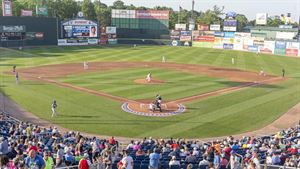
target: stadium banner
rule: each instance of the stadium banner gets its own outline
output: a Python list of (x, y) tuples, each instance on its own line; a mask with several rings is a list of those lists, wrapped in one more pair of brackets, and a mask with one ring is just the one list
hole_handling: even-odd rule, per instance
[(262, 47), (264, 46), (264, 38), (260, 37), (252, 37), (253, 41), (253, 45), (255, 46)]
[(223, 38), (221, 37), (215, 37), (214, 43), (213, 44), (213, 48), (219, 49), (223, 49)]
[(213, 43), (215, 41), (215, 37), (211, 36), (195, 36), (194, 39), (194, 41), (201, 42), (209, 42)]
[(243, 40), (243, 48), (244, 50), (248, 50), (248, 48), (249, 46), (253, 46), (253, 39), (250, 37), (244, 37)]
[(258, 46), (250, 45), (248, 47), (248, 51), (253, 52), (258, 52), (259, 50)]
[(116, 9), (112, 9), (112, 18), (136, 18), (136, 11), (134, 10), (128, 10)]
[(35, 39), (42, 40), (44, 39), (44, 32), (36, 32), (34, 35)]
[(298, 55), (298, 51), (299, 53), (298, 49), (286, 49), (286, 55), (289, 56), (297, 57)]
[(40, 16), (38, 15), (43, 16), (48, 16), (48, 7), (46, 6), (40, 6), (36, 5), (36, 15)]
[(261, 48), (260, 46), (260, 51), (261, 53), (274, 54), (275, 46), (275, 41), (264, 41), (264, 44)]
[(235, 32), (236, 31), (236, 27), (226, 26), (224, 26), (223, 29), (223, 31), (230, 31)]
[(136, 18), (143, 19), (154, 19), (165, 20), (169, 20), (169, 11), (167, 10), (136, 10)]
[(274, 54), (281, 55), (285, 55), (286, 53), (286, 49), (282, 49), (276, 48), (275, 47)]
[(214, 34), (215, 37), (224, 37), (224, 32), (221, 32), (215, 31)]
[(286, 49), (286, 42), (284, 41), (276, 41), (275, 44), (275, 50), (276, 48), (279, 49)]
[(106, 27), (106, 33), (109, 34), (116, 34), (116, 27)]
[(237, 20), (231, 19), (228, 19), (224, 20), (223, 32), (224, 31), (230, 31), (235, 32), (236, 30), (237, 24)]
[(199, 35), (202, 36), (214, 36), (214, 31), (199, 31)]
[(88, 39), (88, 44), (94, 44), (92, 45), (98, 44), (98, 39)]
[(108, 39), (108, 44), (113, 45), (119, 44), (118, 43), (117, 39)]
[(12, 10), (13, 12), (12, 7), (12, 0), (2, 0), (2, 16), (13, 16), (13, 13)]
[(171, 30), (170, 35), (171, 40), (179, 40), (180, 38), (180, 31), (175, 30)]
[(213, 48), (213, 43), (211, 42), (193, 42), (192, 46), (193, 44), (193, 47), (198, 47), (209, 48)]
[(239, 37), (235, 37), (234, 40), (234, 48), (232, 49), (237, 50), (243, 50), (243, 38)]
[(218, 24), (211, 24), (210, 26), (210, 30), (213, 31), (220, 31), (221, 26)]
[(0, 25), (0, 32), (11, 32), (9, 33), (16, 32), (26, 32), (26, 27), (23, 25), (13, 25), (15, 26), (11, 25)]
[(186, 30), (187, 27), (186, 24), (175, 24), (175, 30)]
[(297, 35), (295, 33), (291, 32), (276, 32), (276, 39), (286, 39), (291, 40)]
[(235, 37), (235, 33), (233, 32), (224, 32), (224, 37), (233, 38)]
[(286, 49), (299, 49), (299, 42), (286, 42)]
[(180, 36), (180, 41), (191, 41), (192, 39), (192, 37), (190, 36)]
[(223, 39), (223, 43), (226, 44), (234, 44), (234, 38), (225, 38), (225, 36)]
[(21, 12), (21, 16), (32, 16), (33, 11), (31, 10), (23, 10), (22, 8)]
[(223, 49), (227, 49), (231, 50), (235, 47), (233, 46), (235, 45), (231, 44), (224, 43), (223, 45)]
[(192, 36), (191, 33), (191, 31), (181, 31), (180, 34), (182, 36)]
[(193, 30), (192, 32), (192, 36), (195, 37), (196, 36), (200, 36), (200, 31), (196, 30)]
[(251, 33), (237, 32), (236, 31), (234, 36), (237, 37), (247, 38), (251, 38)]
[(267, 23), (268, 14), (266, 13), (257, 13), (256, 16), (256, 25), (266, 25)]
[(209, 25), (202, 24), (198, 24), (198, 30), (203, 31), (209, 31)]
[(178, 40), (174, 40), (172, 41), (171, 41), (169, 45), (172, 46), (181, 46), (181, 42)]

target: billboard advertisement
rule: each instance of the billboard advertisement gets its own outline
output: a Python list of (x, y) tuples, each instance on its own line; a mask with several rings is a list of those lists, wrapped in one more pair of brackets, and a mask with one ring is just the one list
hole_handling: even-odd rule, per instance
[(10, 0), (2, 0), (2, 16), (12, 16), (12, 1)]
[(249, 38), (251, 37), (251, 33), (237, 32), (235, 32), (235, 37)]
[(180, 31), (175, 30), (171, 30), (170, 32), (170, 36), (171, 40), (179, 40), (180, 38)]
[(196, 30), (194, 30), (193, 32), (192, 30), (192, 34), (193, 38), (195, 36), (200, 36), (200, 31)]
[(248, 47), (248, 51), (253, 52), (258, 52), (259, 50), (258, 46), (250, 45)]
[(236, 31), (236, 27), (226, 26), (224, 26), (223, 29), (223, 31), (230, 31), (235, 32)]
[(169, 20), (169, 11), (167, 10), (136, 10), (136, 18), (145, 19), (156, 19), (165, 20)]
[(289, 56), (298, 56), (299, 50), (299, 45), (300, 43), (298, 42), (287, 42), (286, 45), (286, 55)]
[(177, 40), (172, 40), (174, 41), (170, 42), (170, 46), (181, 46), (181, 42)]
[(286, 49), (286, 55), (288, 56), (292, 56), (297, 57), (298, 55), (298, 51), (299, 53), (298, 49)]
[(213, 43), (211, 42), (193, 42), (193, 47), (198, 47), (209, 48), (213, 48)]
[(266, 25), (267, 23), (267, 17), (268, 17), (267, 13), (257, 13), (256, 16), (256, 25)]
[(292, 40), (295, 36), (296, 34), (292, 32), (276, 32), (276, 39), (285, 39)]
[(243, 40), (243, 48), (244, 50), (248, 50), (248, 48), (249, 46), (253, 46), (253, 39), (250, 37), (244, 37)]
[(32, 10), (23, 10), (22, 8), (21, 12), (21, 16), (32, 16)]
[(191, 41), (192, 39), (192, 37), (190, 36), (185, 36), (181, 35), (180, 37), (180, 41)]
[(199, 35), (202, 36), (214, 36), (214, 31), (199, 31)]
[(224, 32), (224, 37), (233, 38), (235, 37), (235, 33), (233, 32)]
[(234, 40), (234, 50), (243, 50), (243, 38), (239, 37), (235, 37)]
[(216, 37), (210, 36), (195, 36), (194, 39), (194, 41), (201, 42), (214, 42), (215, 38)]
[(275, 41), (264, 41), (264, 44), (261, 48), (260, 46), (260, 51), (261, 53), (274, 54), (275, 46)]
[(223, 41), (224, 45), (225, 43), (228, 44), (234, 44), (234, 38), (225, 38), (224, 36)]
[(89, 20), (81, 19), (78, 19), (74, 20), (70, 20), (62, 23), (62, 29), (63, 37), (66, 38), (77, 38), (98, 37), (98, 28), (97, 23)]
[(106, 27), (106, 33), (109, 34), (116, 34), (116, 27)]
[(211, 25), (210, 26), (210, 30), (213, 31), (220, 31), (221, 29), (220, 30), (221, 26), (218, 24), (213, 24)]
[(198, 24), (198, 30), (205, 31), (209, 31), (209, 25), (202, 24)]
[(276, 41), (275, 44), (275, 48), (280, 49), (286, 49), (286, 42), (284, 41)]
[(37, 4), (36, 9), (36, 14), (39, 15), (44, 16), (48, 16), (48, 7), (46, 6), (38, 6)]
[(286, 49), (282, 49), (276, 48), (275, 47), (274, 54), (281, 55), (285, 55), (286, 53)]
[(175, 30), (186, 30), (186, 24), (175, 24)]
[(226, 19), (228, 20), (224, 20), (224, 24), (223, 31), (227, 31), (234, 32), (236, 31), (237, 24), (237, 20), (231, 19)]
[(219, 49), (223, 49), (223, 38), (221, 37), (215, 37), (214, 43), (213, 44), (213, 48)]
[(134, 10), (128, 10), (116, 9), (112, 9), (112, 18), (136, 18), (136, 11)]
[(224, 37), (224, 32), (215, 31), (214, 34), (215, 37)]
[(252, 37), (253, 41), (253, 45), (255, 46), (259, 46), (260, 47), (264, 46), (264, 38), (260, 37)]
[(231, 44), (224, 43), (223, 45), (223, 49), (227, 49), (231, 50), (235, 47), (233, 46), (235, 45)]
[(191, 36), (191, 31), (182, 31), (180, 32), (181, 36)]

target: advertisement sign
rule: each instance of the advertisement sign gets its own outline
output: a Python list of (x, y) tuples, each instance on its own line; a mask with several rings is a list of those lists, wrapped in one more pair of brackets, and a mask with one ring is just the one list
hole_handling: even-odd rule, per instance
[(26, 32), (26, 27), (23, 25), (3, 25), (1, 26), (0, 24), (0, 32)]
[(192, 46), (193, 44), (193, 47), (198, 47), (209, 48), (213, 48), (213, 43), (209, 42), (193, 42)]
[(209, 31), (209, 25), (202, 24), (198, 24), (198, 30), (205, 31)]
[(181, 36), (191, 36), (191, 31), (181, 31)]
[(214, 42), (215, 38), (216, 37), (210, 36), (195, 36), (194, 39), (194, 41), (201, 42)]
[(267, 23), (267, 17), (268, 17), (267, 13), (257, 13), (256, 16), (256, 25), (266, 25)]
[(48, 16), (48, 10), (47, 6), (38, 6), (37, 4), (36, 9), (36, 14), (39, 15), (44, 16)]
[(244, 38), (243, 39), (243, 48), (244, 50), (248, 50), (248, 46), (253, 46), (253, 39), (250, 37), (246, 37)]
[(179, 40), (180, 38), (180, 31), (175, 30), (171, 30), (170, 35), (171, 40)]
[(234, 50), (243, 50), (243, 38), (239, 37), (235, 37), (234, 40)]
[(93, 45), (98, 44), (98, 39), (88, 39), (88, 44), (92, 44)]
[(281, 55), (285, 55), (286, 53), (286, 49), (282, 49), (276, 48), (275, 47), (274, 54)]
[(32, 10), (23, 10), (22, 8), (21, 12), (21, 16), (32, 16)]
[(109, 34), (116, 34), (116, 27), (108, 27), (110, 26), (106, 27), (106, 33)]
[(2, 15), (5, 16), (12, 16), (12, 1), (10, 0), (2, 0), (2, 13), (3, 11)]
[(233, 38), (235, 37), (235, 33), (233, 32), (224, 32), (224, 37)]
[(258, 52), (258, 46), (249, 45), (248, 47), (248, 51), (253, 52)]
[(213, 44), (213, 48), (219, 49), (223, 49), (223, 38), (221, 37), (215, 37), (214, 43)]
[(167, 10), (136, 10), (136, 18), (145, 19), (156, 19), (165, 20), (169, 20), (169, 11)]
[(170, 46), (181, 46), (181, 42), (177, 40), (173, 40), (170, 44)]
[(286, 48), (289, 49), (299, 49), (299, 42), (286, 42)]
[(286, 42), (284, 41), (276, 41), (275, 44), (275, 48), (280, 49), (286, 49)]
[(215, 37), (224, 37), (224, 32), (219, 32), (215, 31), (214, 34)]
[(224, 20), (224, 26), (232, 27), (236, 27), (237, 25), (237, 20), (236, 20), (226, 19), (228, 20)]
[(213, 31), (220, 31), (221, 26), (218, 24), (213, 24), (211, 25), (210, 26), (210, 30)]
[(37, 39), (41, 39), (39, 40), (44, 39), (44, 32), (36, 32), (35, 34), (35, 38)]
[(296, 34), (292, 32), (276, 32), (276, 39), (287, 39), (292, 40), (295, 36)]
[(228, 44), (224, 43), (223, 45), (223, 49), (227, 49), (232, 50), (234, 46), (233, 44)]
[[(86, 37), (98, 37), (98, 28), (97, 23), (89, 20), (81, 19), (74, 19), (76, 20), (71, 20), (63, 22), (62, 25), (62, 29), (63, 37), (66, 38)], [(105, 31), (105, 28), (104, 29)]]
[(224, 36), (223, 41), (223, 43), (230, 44), (234, 44), (234, 38), (225, 38)]
[(180, 41), (191, 41), (192, 39), (192, 37), (190, 36), (180, 36)]
[(274, 54), (275, 46), (275, 41), (264, 41), (264, 45), (260, 48), (260, 52), (263, 53)]
[(300, 44), (299, 42), (298, 53), (299, 58), (300, 56), (300, 51), (299, 53), (300, 48)]
[(112, 18), (136, 18), (136, 11), (134, 10), (128, 10), (116, 9), (112, 9)]
[(214, 36), (214, 31), (199, 31), (199, 36)]
[(258, 47), (263, 46), (264, 46), (264, 38), (260, 37), (252, 37), (253, 39), (253, 45), (256, 46), (260, 46)]
[(236, 27), (226, 26), (224, 26), (223, 29), (223, 31), (230, 31), (235, 32), (236, 31)]
[(192, 34), (193, 38), (195, 36), (200, 36), (200, 31), (196, 30), (194, 30), (193, 32), (192, 30)]
[(298, 55), (298, 51), (299, 53), (298, 49), (286, 49), (286, 55), (289, 56), (297, 57)]
[(186, 30), (186, 24), (175, 24), (175, 30)]
[(251, 33), (237, 32), (235, 32), (235, 37), (249, 38), (251, 37)]
[(117, 39), (108, 39), (108, 44), (113, 45), (119, 44), (118, 43)]

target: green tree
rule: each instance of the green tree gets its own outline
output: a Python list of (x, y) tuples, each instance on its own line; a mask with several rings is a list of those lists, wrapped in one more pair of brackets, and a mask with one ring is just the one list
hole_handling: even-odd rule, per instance
[(285, 24), (284, 21), (283, 21), (276, 17), (274, 18), (270, 18), (270, 16), (267, 20), (267, 26), (276, 27), (278, 27), (280, 25), (284, 25)]
[(237, 31), (242, 31), (245, 26), (248, 25), (248, 20), (246, 16), (242, 14), (237, 14), (236, 17), (236, 19), (238, 23), (237, 27)]
[(126, 9), (126, 7), (123, 1), (121, 0), (116, 0), (113, 4), (112, 9)]
[(197, 20), (197, 23), (204, 24), (217, 24), (215, 23), (221, 24), (223, 20), (221, 17), (224, 13), (223, 10), (224, 12), (224, 7), (219, 7), (215, 5), (213, 8), (213, 10), (208, 10), (203, 13), (200, 12), (196, 20)]
[(92, 20), (96, 20), (96, 14), (94, 4), (90, 1), (92, 0), (84, 0), (82, 4), (82, 11), (84, 14), (85, 18)]
[(99, 1), (95, 1), (94, 4), (95, 7), (96, 17), (98, 21), (101, 26), (109, 26), (111, 23), (111, 10), (106, 4), (102, 3)]

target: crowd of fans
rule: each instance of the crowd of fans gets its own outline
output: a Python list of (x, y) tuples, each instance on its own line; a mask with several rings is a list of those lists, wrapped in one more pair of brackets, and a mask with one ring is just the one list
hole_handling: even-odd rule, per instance
[(86, 169), (92, 168), (103, 169), (160, 169), (158, 168), (166, 169), (170, 168), (175, 169), (194, 169), (198, 168), (203, 169), (223, 169), (227, 168), (236, 169), (242, 168), (253, 169), (259, 169), (266, 165), (276, 165), (296, 168), (300, 166), (300, 127), (290, 128), (269, 136), (257, 137), (244, 137), (240, 139), (235, 139), (230, 136), (225, 139), (209, 142), (193, 141), (181, 139), (159, 139), (145, 138), (141, 140), (132, 141), (121, 149), (118, 142), (112, 137), (108, 139), (89, 138), (74, 132), (61, 133), (55, 128), (44, 128), (28, 123), (19, 121), (4, 114), (0, 114), (0, 169), (17, 169), (21, 168), (40, 169), (46, 168), (46, 169), (75, 166), (75, 168)]

